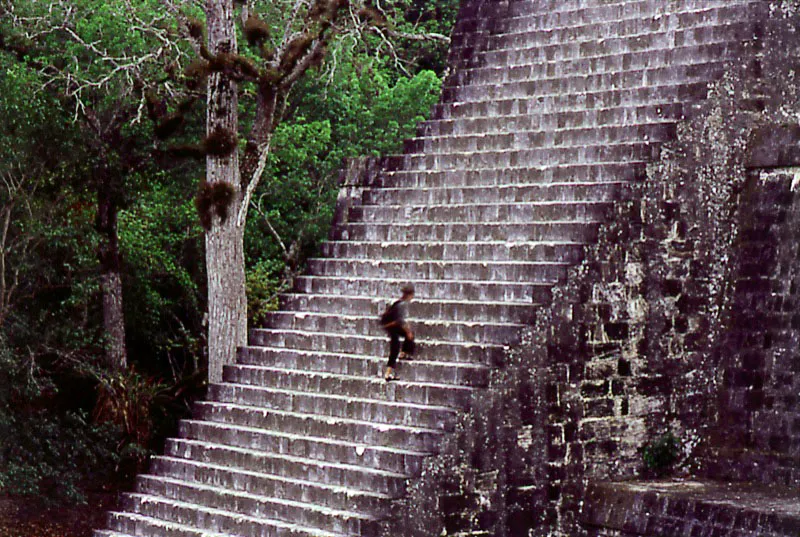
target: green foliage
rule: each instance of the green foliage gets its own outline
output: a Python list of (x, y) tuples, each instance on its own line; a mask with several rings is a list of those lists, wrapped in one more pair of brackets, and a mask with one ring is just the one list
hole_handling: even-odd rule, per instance
[(14, 356), (3, 340), (0, 341), (0, 433), (3, 441), (0, 445), (0, 493), (34, 497), (47, 503), (64, 504), (85, 502), (85, 491), (88, 483), (94, 480), (107, 480), (114, 472), (121, 458), (118, 447), (122, 435), (116, 426), (92, 424), (84, 411), (68, 409), (62, 412), (54, 412), (45, 402), (58, 396), (58, 388), (35, 363)]
[(134, 458), (136, 468), (141, 468), (149, 453), (147, 449), (154, 430), (153, 412), (157, 399), (168, 387), (152, 378), (147, 378), (132, 370), (126, 371), (109, 371), (96, 368), (93, 372), (98, 381), (98, 400), (94, 410), (93, 422), (103, 424), (107, 424), (122, 432), (127, 443), (125, 455)]
[(3, 114), (0, 127), (4, 143), (0, 144), (0, 165), (7, 167), (12, 165), (39, 168), (45, 165), (56, 166), (58, 153), (54, 154), (48, 150), (55, 144), (62, 145), (66, 142), (72, 150), (76, 150), (75, 141), (66, 125), (66, 118), (58, 112), (58, 103), (39, 90), (41, 80), (36, 73), (14, 61), (9, 55), (0, 53), (0, 93), (3, 97), (0, 104)]
[(318, 241), (325, 233), (332, 214), (331, 202), (335, 192), (335, 175), (325, 173), (332, 143), (330, 122), (326, 120), (308, 122), (300, 116), (296, 121), (282, 124), (275, 131), (273, 145), (264, 179), (257, 192), (256, 201), (263, 214), (253, 214), (247, 240), (247, 250), (253, 260), (275, 259), (287, 261), (278, 242), (270, 235), (265, 216), (281, 237), (286, 247), (296, 242), (303, 251)]
[[(0, 136), (9, 143), (0, 144), (0, 211), (8, 220), (8, 228), (0, 247), (4, 263), (6, 286), (1, 286), (2, 302), (9, 310), (0, 312), (0, 325), (12, 346), (28, 347), (35, 354), (46, 348), (58, 348), (67, 353), (92, 344), (92, 335), (80, 321), (89, 319), (94, 315), (87, 303), (97, 285), (88, 274), (96, 264), (94, 249), (96, 235), (92, 227), (92, 204), (85, 192), (69, 188), (68, 176), (85, 172), (79, 133), (72, 127), (59, 106), (48, 94), (38, 91), (39, 80), (36, 73), (17, 64), (7, 55), (0, 53), (0, 89)], [(75, 323), (65, 328), (58, 320), (65, 317), (75, 319)]]
[(398, 76), (390, 71), (381, 69), (379, 63), (368, 58), (350, 56), (345, 58), (346, 63), (341, 66), (332, 81), (323, 77), (309, 78), (298, 90), (296, 109), (302, 112), (302, 116), (312, 121), (328, 120), (331, 125), (333, 159), (331, 163), (337, 169), (341, 164), (341, 159), (345, 157), (386, 154), (399, 151), (403, 140), (414, 135), (417, 124), (428, 116), (431, 108), (438, 100), (441, 89), (441, 80), (433, 71), (422, 71), (410, 77)]
[[(460, 3), (452, 0), (398, 0), (385, 8), (388, 27), (400, 35), (407, 34), (437, 34), (448, 37), (456, 18)], [(395, 44), (396, 58), (392, 57), (387, 47), (377, 34), (366, 40), (364, 44), (369, 52), (373, 52), (374, 57), (381, 57), (386, 63), (386, 68), (392, 68), (392, 63), (400, 62), (408, 66), (408, 70), (412, 72), (429, 69), (441, 74), (446, 70), (447, 45), (440, 41), (429, 41), (398, 38)]]
[[(425, 118), (438, 98), (441, 86), (441, 79), (432, 71), (423, 71), (412, 77), (395, 77), (383, 72), (369, 58), (357, 57), (342, 65), (331, 81), (320, 74), (309, 77), (299, 85), (292, 107), (293, 114), (276, 128), (267, 169), (254, 199), (259, 208), (248, 220), (246, 243), (248, 266), (249, 315), (252, 322), (259, 322), (272, 306), (257, 304), (260, 299), (271, 300), (277, 290), (286, 290), (286, 271), (277, 268), (276, 263), (288, 262), (290, 271), (296, 271), (327, 235), (332, 219), (338, 187), (339, 170), (345, 158), (363, 155), (380, 155), (399, 151), (405, 138), (413, 137), (418, 122)], [(279, 235), (287, 251), (283, 250), (271, 231), (267, 221)]]
[(191, 200), (169, 175), (153, 178), (151, 189), (140, 192), (140, 196), (131, 206), (120, 213), (119, 224), (120, 246), (124, 261), (124, 286), (126, 325), (131, 353), (146, 370), (158, 371), (159, 367), (152, 357), (169, 359), (173, 370), (191, 372), (189, 365), (196, 360), (200, 350), (199, 326), (203, 308), (200, 285), (204, 278), (202, 267), (202, 232)]
[(264, 321), (267, 313), (278, 310), (278, 294), (285, 290), (282, 279), (284, 275), (284, 262), (280, 260), (262, 260), (247, 271), (246, 278), (248, 306), (248, 315), (251, 326), (260, 326)]
[[(87, 480), (100, 479), (107, 481), (113, 474), (121, 457), (116, 451), (119, 435), (115, 427), (90, 424), (85, 414), (70, 412), (62, 416), (55, 416), (48, 412), (42, 411), (23, 420), (16, 413), (0, 410), (0, 430), (16, 430), (16, 434), (4, 435), (4, 447), (0, 456), (0, 490), (6, 494), (34, 497), (47, 503), (62, 504), (85, 503)], [(87, 476), (87, 468), (92, 470)]]
[(669, 432), (643, 445), (639, 450), (642, 457), (643, 466), (647, 473), (653, 474), (658, 477), (668, 474), (678, 461), (681, 453), (681, 447), (679, 439)]
[[(69, 91), (73, 96), (87, 99), (99, 108), (128, 105), (122, 98), (137, 93), (132, 80), (138, 77), (141, 81), (155, 80), (163, 76), (164, 58), (177, 54), (177, 48), (165, 47), (162, 38), (177, 32), (177, 22), (173, 17), (165, 16), (164, 9), (157, 0), (138, 0), (134, 2), (123, 0), (73, 0), (66, 2), (15, 1), (12, 6), (16, 15), (29, 21), (27, 33), (38, 35), (35, 42), (27, 39), (19, 29), (0, 23), (0, 31), (16, 44), (26, 50), (28, 58), (39, 65), (55, 68), (60, 74), (56, 77), (68, 87), (67, 79), (75, 83)], [(121, 66), (136, 64), (135, 72)]]
[[(0, 325), (0, 491), (55, 502), (83, 501), (87, 488), (134, 471), (150, 448), (175, 429), (175, 421), (187, 413), (187, 400), (198, 391), (204, 342), (204, 305), (203, 233), (192, 202), (203, 167), (194, 162), (176, 163), (159, 153), (152, 158), (152, 126), (141, 86), (179, 75), (192, 56), (187, 42), (161, 57), (150, 56), (163, 44), (155, 33), (174, 37), (177, 23), (158, 0), (77, 0), (69, 3), (75, 36), (59, 28), (33, 44), (8, 27), (9, 18), (0, 19), (0, 34), (25, 50), (25, 62), (13, 53), (0, 52), (0, 173), (13, 173), (24, 185), (21, 196), (0, 192), (0, 208), (12, 211), (8, 236), (16, 246), (5, 249), (6, 265), (19, 270), (18, 296)], [(356, 44), (353, 32), (330, 44), (330, 61), (309, 72), (290, 95), (285, 119), (276, 129), (264, 179), (253, 199), (259, 209), (250, 213), (246, 235), (248, 301), (252, 322), (259, 323), (277, 304), (277, 297), (328, 232), (338, 188), (338, 173), (344, 158), (397, 152), (439, 96), (445, 49), (440, 43), (393, 38), (397, 55), (392, 57), (379, 33), (367, 31)], [(100, 170), (108, 172), (117, 214), (129, 359), (139, 372), (112, 373), (102, 368), (102, 312), (99, 293), (97, 248), (102, 236), (95, 228)], [(422, 31), (446, 34), (458, 4), (424, 0), (400, 0), (387, 13), (384, 34)], [(67, 20), (61, 6), (47, 12), (49, 3), (23, 0), (12, 2), (17, 14), (39, 18), (31, 34)], [(255, 1), (256, 12), (273, 28), (265, 46), (282, 35), (287, 9), (280, 2)], [(177, 142), (195, 143), (202, 138), (202, 97), (195, 106), (198, 118), (181, 116)], [(112, 136), (103, 144), (76, 104), (78, 95)], [(100, 60), (97, 52), (143, 60), (136, 72), (115, 69), (113, 62)], [(157, 96), (151, 106), (161, 107), (161, 119), (174, 118), (180, 107)], [(88, 84), (64, 94), (67, 79)], [(186, 13), (203, 18), (198, 4), (185, 5)], [(243, 97), (242, 125), (253, 119)], [(243, 52), (252, 59), (261, 54), (256, 45)], [(252, 92), (252, 84), (243, 83), (243, 94)], [(150, 23), (131, 24), (132, 17)], [(180, 56), (180, 68), (171, 62)]]
[[(8, 282), (16, 281), (13, 292), (0, 296), (11, 299), (9, 310), (0, 312), (0, 336), (5, 352), (0, 368), (0, 468), (0, 487), (3, 493), (28, 495), (42, 502), (81, 502), (89, 490), (131, 477), (153, 445), (174, 429), (175, 421), (187, 413), (185, 398), (198, 391), (192, 375), (198, 368), (203, 303), (198, 282), (203, 282), (201, 233), (190, 201), (197, 170), (183, 165), (159, 174), (135, 162), (150, 151), (147, 135), (136, 141), (148, 122), (134, 123), (138, 103), (133, 78), (120, 74), (101, 87), (81, 94), (110, 132), (118, 126), (123, 140), (103, 154), (98, 150), (98, 135), (76, 114), (75, 101), (52, 89), (66, 87), (55, 83), (46, 86), (46, 73), (10, 54), (0, 53), (0, 136), (0, 175), (19, 187), (12, 191), (0, 183), (0, 209), (11, 216), (6, 240), (0, 247)], [(97, 247), (100, 237), (96, 229), (97, 169), (109, 170), (116, 207), (120, 207), (119, 227), (130, 360), (149, 373), (146, 377), (128, 373), (118, 382), (103, 374), (102, 363), (103, 321), (99, 291)], [(78, 2), (70, 4), (79, 13), (78, 36), (113, 54), (145, 54), (148, 47), (116, 15), (124, 2)], [(98, 80), (114, 68), (107, 62), (96, 61), (74, 40), (56, 31), (28, 51), (35, 62), (52, 64), (77, 80)], [(44, 3), (17, 2), (14, 7), (36, 15)], [(154, 382), (154, 376), (173, 378), (169, 391)], [(113, 408), (124, 409), (129, 420), (109, 419)], [(157, 1), (135, 3), (142, 11), (159, 6)], [(63, 52), (74, 54), (74, 63), (63, 63)], [(158, 72), (155, 64), (140, 72)], [(125, 116), (127, 124), (114, 123)]]

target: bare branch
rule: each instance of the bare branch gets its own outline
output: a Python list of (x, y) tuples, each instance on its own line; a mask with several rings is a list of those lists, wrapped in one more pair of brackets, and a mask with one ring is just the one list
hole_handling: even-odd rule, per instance
[(261, 195), (258, 204), (254, 203), (253, 207), (256, 211), (263, 219), (271, 233), (278, 243), (286, 260), (288, 260), (289, 254), (285, 244), (280, 236), (273, 226), (266, 212), (263, 208), (264, 194)]
[(0, 232), (0, 320), (4, 319), (9, 308), (11, 300), (11, 296), (7, 289), (6, 268), (7, 242), (13, 204), (8, 204), (0, 213), (2, 216), (2, 232)]
[[(40, 44), (50, 35), (59, 34), (68, 40), (79, 45), (91, 59), (88, 63), (75, 57), (67, 58), (71, 63), (65, 68), (39, 64), (37, 69), (44, 80), (44, 88), (53, 87), (74, 101), (76, 119), (86, 112), (88, 93), (107, 93), (113, 84), (121, 83), (112, 90), (126, 94), (143, 93), (141, 86), (152, 77), (147, 71), (161, 69), (164, 65), (171, 64), (178, 70), (189, 57), (179, 41), (175, 39), (166, 24), (174, 13), (169, 9), (178, 9), (170, 2), (165, 2), (166, 11), (156, 14), (152, 18), (142, 19), (131, 0), (124, 0), (122, 15), (130, 28), (153, 43), (149, 52), (141, 55), (126, 51), (114, 54), (110, 52), (97, 41), (89, 41), (78, 32), (79, 18), (87, 15), (78, 12), (69, 0), (54, 0), (49, 3), (47, 10), (48, 15), (34, 16), (23, 16), (10, 0), (3, 0), (2, 9), (16, 32), (30, 42)], [(90, 64), (110, 67), (93, 74), (83, 67)]]
[(285, 27), (284, 34), (279, 52), (276, 57), (282, 57), (286, 50), (286, 48), (293, 38), (300, 34), (298, 32), (292, 31), (296, 20), (301, 9), (309, 5), (307, 0), (296, 0), (296, 1), (287, 20)]
[(421, 33), (408, 33), (389, 28), (387, 28), (385, 32), (386, 34), (396, 38), (406, 39), (416, 41), (435, 41), (447, 44), (451, 42), (450, 37), (435, 32)]
[(247, 182), (245, 189), (243, 201), (237, 216), (237, 225), (243, 226), (245, 222), (248, 209), (253, 195), (262, 177), (269, 156), (271, 135), (264, 146), (258, 147), (257, 165), (252, 175)]
[[(29, 175), (25, 175), (21, 167), (12, 165), (17, 170), (9, 169), (0, 174), (0, 179), (4, 188), (5, 203), (0, 210), (0, 327), (14, 306), (27, 297), (19, 295), (21, 269), (14, 259), (24, 258), (28, 252), (40, 245), (40, 238), (37, 234), (26, 231), (24, 227), (19, 227), (15, 223), (21, 210), (29, 221), (33, 219), (33, 213), (29, 198), (33, 196), (39, 185), (40, 179), (31, 180)], [(11, 267), (8, 260), (11, 255)]]
[(189, 19), (183, 9), (187, 4), (196, 8), (200, 11), (204, 10), (203, 0), (188, 0), (178, 3), (174, 0), (162, 0), (162, 3), (167, 10), (175, 19), (179, 21), (179, 29), (181, 37), (190, 42), (195, 54), (200, 56), (200, 50), (203, 43), (193, 37), (189, 30)]
[(290, 72), (284, 78), (281, 82), (281, 87), (287, 92), (309, 68), (312, 64), (315, 58), (326, 45), (328, 36), (323, 36), (313, 42), (310, 48)]
[(381, 43), (387, 47), (391, 56), (394, 61), (396, 67), (402, 71), (405, 75), (409, 75), (408, 71), (403, 64), (403, 63), (396, 51), (394, 44), (380, 28), (374, 27), (370, 29), (381, 38)]

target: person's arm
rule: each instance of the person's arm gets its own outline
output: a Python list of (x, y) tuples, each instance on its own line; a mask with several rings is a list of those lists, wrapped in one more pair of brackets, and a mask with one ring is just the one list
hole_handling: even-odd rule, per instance
[(401, 327), (404, 332), (405, 336), (405, 338), (409, 340), (413, 340), (414, 339), (414, 335), (409, 324), (405, 321), (401, 326)]
[(403, 299), (398, 305), (398, 320), (400, 324), (401, 330), (403, 330), (406, 339), (410, 340), (414, 340), (414, 335), (408, 322), (408, 304)]

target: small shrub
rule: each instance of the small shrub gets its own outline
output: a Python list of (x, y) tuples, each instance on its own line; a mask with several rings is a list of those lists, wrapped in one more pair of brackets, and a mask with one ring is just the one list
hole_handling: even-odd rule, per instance
[(123, 459), (133, 459), (135, 467), (141, 469), (146, 461), (149, 454), (148, 449), (154, 430), (152, 410), (166, 386), (154, 379), (145, 377), (133, 370), (123, 371), (100, 371), (94, 373), (98, 381), (98, 399), (93, 415), (93, 421), (100, 424), (108, 424), (121, 430), (127, 443), (120, 454)]
[(281, 291), (286, 291), (286, 283), (281, 279), (280, 271), (283, 267), (282, 263), (276, 262), (262, 261), (247, 271), (246, 279), (248, 306), (248, 314), (250, 325), (259, 326), (263, 324), (269, 312), (276, 311), (278, 307), (278, 297)]
[(638, 451), (641, 453), (644, 469), (646, 473), (660, 477), (667, 475), (679, 459), (680, 453), (680, 441), (670, 432), (660, 437), (643, 445)]
[(86, 415), (78, 412), (69, 412), (62, 416), (54, 416), (44, 412), (26, 416), (18, 416), (4, 408), (0, 413), (4, 425), (11, 425), (14, 429), (14, 434), (4, 437), (3, 447), (0, 451), (0, 492), (11, 495), (31, 497), (47, 505), (82, 504), (86, 502), (86, 486), (88, 482), (109, 480), (120, 460), (117, 449), (121, 437), (120, 432), (115, 426), (91, 424)]

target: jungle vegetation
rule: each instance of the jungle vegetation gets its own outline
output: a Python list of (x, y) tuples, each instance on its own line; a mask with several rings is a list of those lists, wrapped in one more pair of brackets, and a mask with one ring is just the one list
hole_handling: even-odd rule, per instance
[[(192, 158), (192, 147), (213, 142), (206, 134), (205, 35), (207, 31), (203, 3), (143, 0), (0, 0), (0, 395), (0, 494), (49, 505), (81, 504), (95, 487), (124, 487), (188, 412), (192, 400), (202, 395), (207, 377), (207, 290), (202, 192), (206, 158)], [(345, 158), (396, 152), (436, 101), (446, 72), (447, 38), (458, 7), (456, 1), (398, 0), (355, 7), (343, 1), (336, 4), (355, 22), (328, 35), (323, 52), (281, 98), (282, 112), (274, 126), (263, 172), (250, 200), (243, 241), (249, 324), (258, 325), (325, 237), (332, 218), (339, 171)], [(237, 28), (243, 65), (270, 55), (271, 37), (285, 35), (287, 11), (297, 4), (308, 10), (317, 3), (274, 1), (238, 2), (249, 14)], [(243, 80), (238, 89), (240, 122), (247, 126), (258, 120), (247, 100), (258, 91), (258, 82)]]

